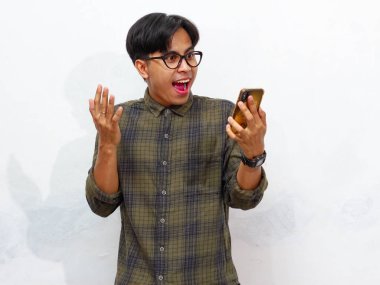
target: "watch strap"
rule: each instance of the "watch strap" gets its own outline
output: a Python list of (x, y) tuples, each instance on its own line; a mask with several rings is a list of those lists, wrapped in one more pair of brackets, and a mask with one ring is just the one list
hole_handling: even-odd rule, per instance
[(254, 168), (260, 167), (265, 161), (266, 157), (266, 152), (264, 149), (264, 152), (262, 154), (255, 157), (251, 159), (250, 159), (245, 156), (243, 152), (241, 152), (241, 159), (243, 164), (249, 167)]

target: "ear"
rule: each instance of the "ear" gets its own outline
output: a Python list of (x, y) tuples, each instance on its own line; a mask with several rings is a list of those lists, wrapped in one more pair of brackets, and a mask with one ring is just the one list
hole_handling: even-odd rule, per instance
[(144, 80), (148, 79), (149, 75), (148, 70), (148, 66), (146, 61), (139, 59), (138, 58), (135, 62), (135, 67)]

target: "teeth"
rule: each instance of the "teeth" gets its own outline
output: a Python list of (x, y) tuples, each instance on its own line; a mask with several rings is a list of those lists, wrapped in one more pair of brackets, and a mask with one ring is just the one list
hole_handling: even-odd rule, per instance
[(181, 80), (177, 81), (177, 83), (181, 83), (184, 84), (189, 82), (191, 80), (188, 79), (186, 80)]

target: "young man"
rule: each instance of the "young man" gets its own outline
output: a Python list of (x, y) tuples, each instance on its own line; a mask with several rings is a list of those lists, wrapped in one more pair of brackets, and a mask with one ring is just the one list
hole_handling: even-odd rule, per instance
[[(114, 108), (114, 96), (109, 96), (109, 90), (99, 85), (94, 99), (90, 99), (90, 112), (98, 132), (96, 142), (93, 164), (86, 181), (86, 196), (91, 209), (98, 215), (107, 217), (119, 206), (121, 213), (121, 229), (117, 273), (115, 284), (201, 284), (240, 284), (231, 257), (231, 243), (228, 222), (229, 207), (248, 209), (255, 207), (261, 200), (268, 183), (261, 165), (265, 157), (264, 140), (266, 129), (265, 113), (261, 109), (257, 111), (251, 97), (248, 101), (248, 108), (240, 101), (239, 106), (244, 113), (249, 125), (244, 129), (230, 117), (233, 106), (229, 101), (197, 96), (190, 93), (203, 53), (194, 50), (199, 38), (197, 27), (186, 18), (154, 12), (139, 19), (129, 30), (127, 38), (127, 50), (138, 72), (148, 85), (143, 99), (126, 102)], [(235, 128), (237, 132), (233, 134), (231, 127)]]

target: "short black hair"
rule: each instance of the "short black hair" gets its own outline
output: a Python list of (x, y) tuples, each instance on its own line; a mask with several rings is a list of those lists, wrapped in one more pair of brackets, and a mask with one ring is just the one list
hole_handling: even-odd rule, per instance
[(150, 13), (137, 20), (135, 24), (133, 24), (128, 32), (126, 43), (126, 49), (133, 63), (138, 59), (146, 58), (151, 53), (158, 51), (162, 52), (166, 52), (168, 49), (174, 34), (179, 28), (183, 28), (189, 35), (192, 42), (192, 46), (195, 47), (199, 40), (199, 32), (196, 26), (189, 20), (184, 17), (177, 15), (168, 15), (164, 13)]

